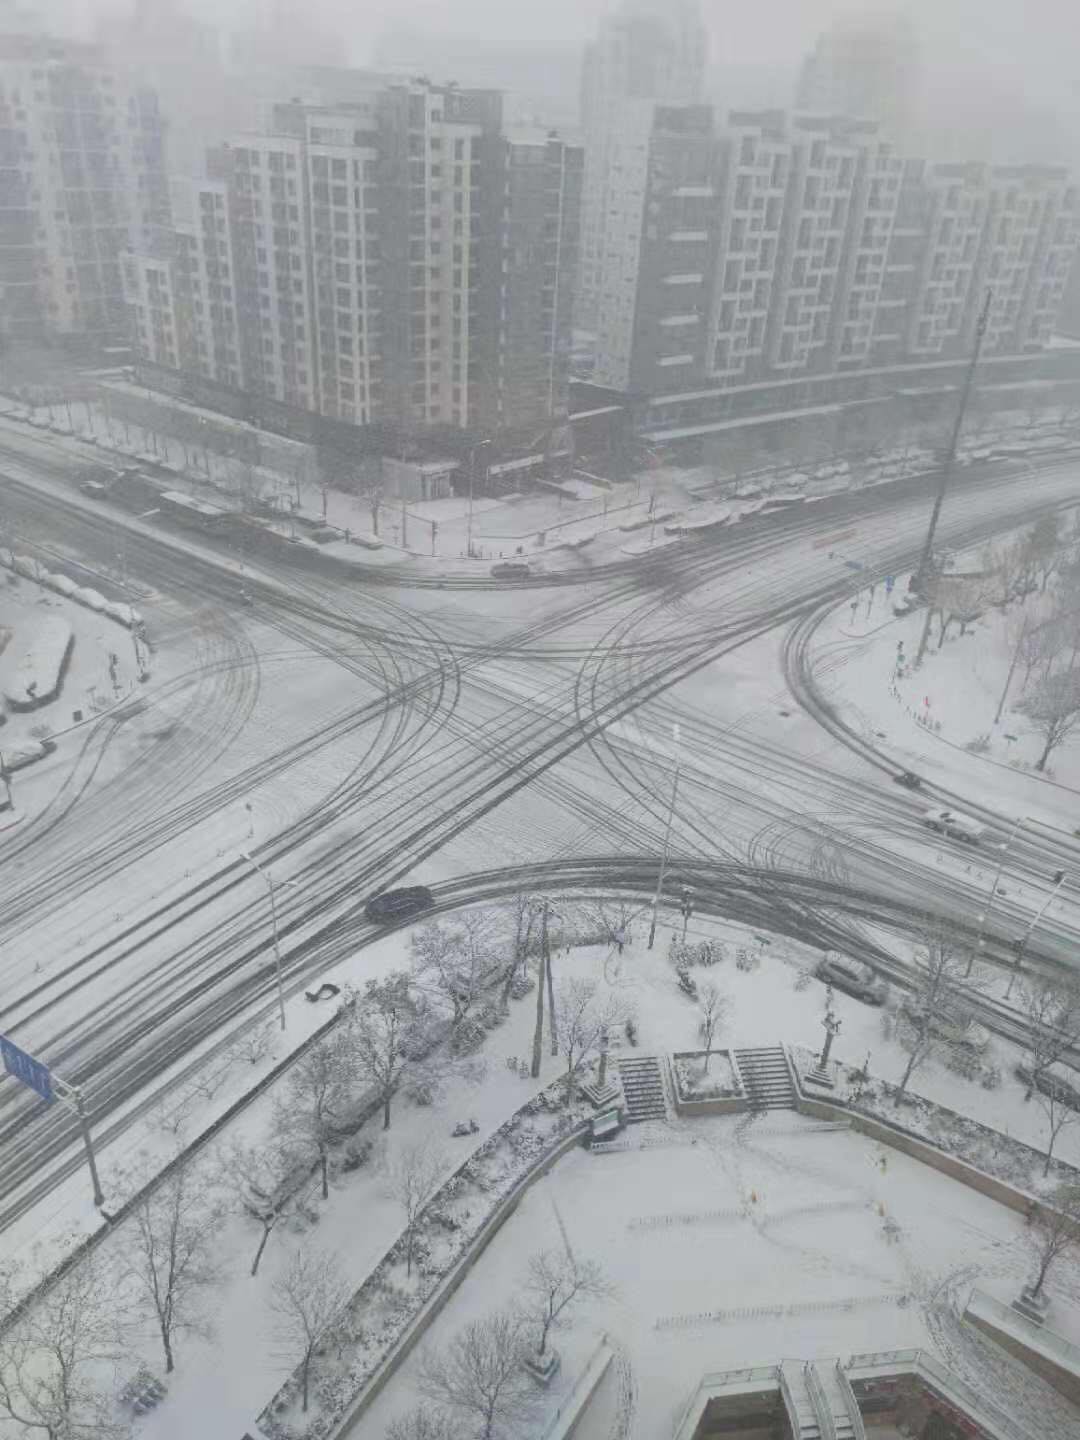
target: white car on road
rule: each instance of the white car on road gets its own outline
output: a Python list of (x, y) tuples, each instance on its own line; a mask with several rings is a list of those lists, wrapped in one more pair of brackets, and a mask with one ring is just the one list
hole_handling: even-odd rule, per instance
[(926, 811), (922, 818), (922, 823), (936, 832), (973, 844), (978, 844), (984, 837), (986, 833), (985, 827), (971, 817), (958, 812), (943, 808), (933, 808)]

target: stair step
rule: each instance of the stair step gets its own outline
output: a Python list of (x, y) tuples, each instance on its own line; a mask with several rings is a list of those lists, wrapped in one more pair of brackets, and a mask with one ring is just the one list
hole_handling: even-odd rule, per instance
[(616, 1061), (626, 1103), (626, 1117), (629, 1124), (648, 1120), (663, 1119), (667, 1118), (667, 1100), (660, 1063), (655, 1057), (621, 1057)]

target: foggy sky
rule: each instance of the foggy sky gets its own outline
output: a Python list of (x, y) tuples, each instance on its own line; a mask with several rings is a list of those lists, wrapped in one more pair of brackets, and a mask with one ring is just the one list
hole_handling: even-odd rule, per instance
[[(1007, 128), (1011, 112), (1051, 119), (1080, 147), (1080, 0), (906, 0), (741, 0), (702, 0), (701, 8), (711, 35), (710, 57), (720, 77), (740, 67), (791, 76), (821, 30), (838, 17), (856, 12), (869, 14), (905, 10), (916, 24), (923, 45), (926, 82), (939, 124), (947, 123), (953, 101), (959, 114), (983, 111), (999, 129)], [(423, 36), (428, 51), (441, 35), (453, 38), (453, 52), (500, 56), (517, 49), (565, 57), (575, 66), (583, 43), (595, 30), (598, 18), (616, 7), (616, 0), (323, 0), (151, 0), (194, 12), (221, 25), (243, 25), (257, 7), (294, 14), (301, 33), (315, 23), (341, 37), (342, 58), (353, 64), (368, 64), (389, 31), (397, 49), (410, 32)], [(127, 11), (135, 0), (29, 0), (29, 4), (67, 30), (92, 31), (95, 15)], [(773, 103), (784, 104), (788, 97), (779, 93)]]

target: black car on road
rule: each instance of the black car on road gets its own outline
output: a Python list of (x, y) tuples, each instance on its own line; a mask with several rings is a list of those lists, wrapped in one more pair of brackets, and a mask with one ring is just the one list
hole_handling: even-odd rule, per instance
[(365, 917), (376, 924), (392, 924), (428, 909), (434, 905), (435, 899), (431, 891), (425, 886), (411, 886), (386, 891), (371, 898), (365, 906)]
[(887, 986), (874, 975), (872, 971), (853, 962), (830, 956), (821, 961), (815, 972), (819, 979), (867, 1004), (882, 1005), (887, 997)]

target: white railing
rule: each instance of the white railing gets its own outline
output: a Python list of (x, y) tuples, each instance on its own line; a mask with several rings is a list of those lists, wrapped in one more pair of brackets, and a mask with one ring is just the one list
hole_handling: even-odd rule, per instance
[(606, 1371), (614, 1356), (605, 1331), (578, 1380), (552, 1416), (544, 1433), (544, 1440), (552, 1440), (555, 1436), (565, 1433), (564, 1418), (567, 1426), (571, 1424)]
[(705, 1373), (677, 1420), (673, 1433), (675, 1440), (682, 1440), (684, 1430), (703, 1394), (731, 1386), (749, 1386), (768, 1382), (778, 1386), (780, 1381), (780, 1366), (769, 1365)]
[(845, 1402), (853, 1432), (853, 1440), (866, 1440), (866, 1433), (860, 1408), (849, 1379), (840, 1361), (838, 1359), (835, 1363), (835, 1377), (837, 1385)]
[(803, 1365), (803, 1374), (814, 1411), (823, 1440), (836, 1440), (835, 1423), (831, 1403), (826, 1395), (821, 1379), (813, 1363), (808, 1361)]

